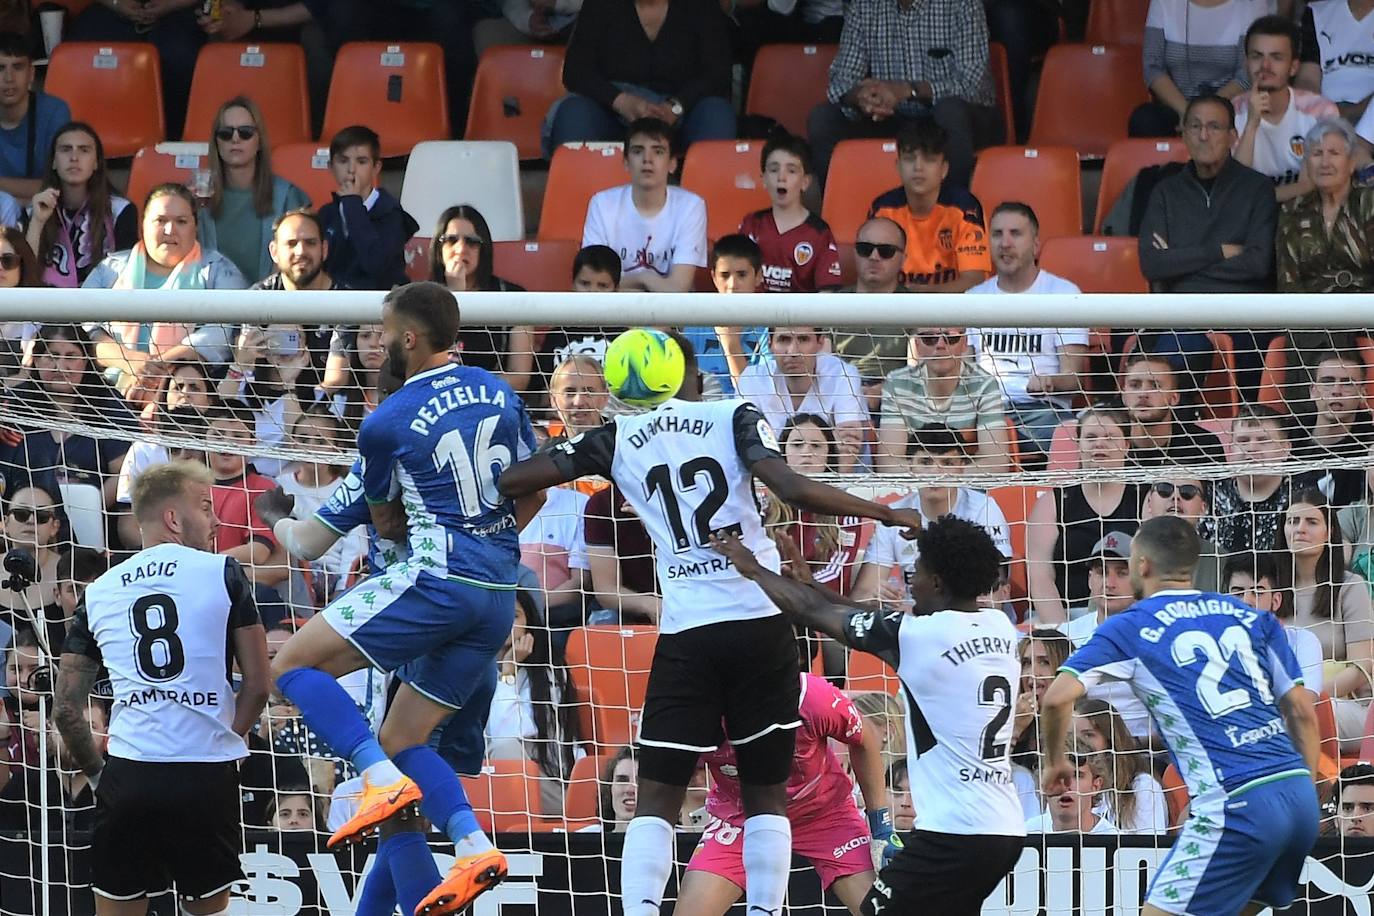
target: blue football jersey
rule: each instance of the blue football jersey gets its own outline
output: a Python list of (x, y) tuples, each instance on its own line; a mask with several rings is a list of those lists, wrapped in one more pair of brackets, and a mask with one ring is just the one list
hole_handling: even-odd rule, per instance
[(1193, 798), (1221, 788), (1228, 793), (1261, 778), (1307, 770), (1291, 742), (1277, 704), (1284, 693), (1303, 683), (1299, 666), (1277, 619), (1227, 595), (1189, 591), (1162, 591), (1107, 619), (1082, 648), (1072, 654), (1061, 669), (1077, 676), (1089, 688), (1106, 678), (1125, 681), (1149, 710)]
[(363, 422), (358, 439), (365, 497), (371, 504), (400, 498), (407, 514), (409, 561), (436, 574), (484, 586), (514, 587), (519, 559), (519, 543), (513, 501), (500, 496), (495, 483), (503, 469), (534, 453), (534, 434), (522, 400), (506, 383), (484, 369), (450, 364), (423, 371), (410, 378)]
[(375, 574), (391, 564), (408, 558), (409, 554), (406, 545), (378, 537), (372, 524), (370, 510), (364, 496), (362, 462), (359, 458), (315, 513), (315, 518), (342, 536), (347, 534), (359, 525), (365, 525), (367, 533), (367, 558), (369, 571)]

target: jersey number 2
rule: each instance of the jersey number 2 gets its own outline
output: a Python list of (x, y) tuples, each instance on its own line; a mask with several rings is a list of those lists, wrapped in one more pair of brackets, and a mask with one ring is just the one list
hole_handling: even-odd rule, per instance
[(1196, 663), (1199, 652), (1205, 659), (1205, 664), (1197, 679), (1196, 689), (1199, 700), (1204, 708), (1214, 719), (1251, 705), (1251, 692), (1242, 686), (1224, 691), (1220, 688), (1221, 680), (1229, 670), (1231, 660), (1236, 657), (1264, 703), (1273, 703), (1273, 697), (1267, 676), (1255, 656), (1247, 633), (1241, 626), (1231, 626), (1222, 631), (1218, 640), (1203, 631), (1185, 631), (1172, 643), (1171, 652), (1176, 663), (1182, 667)]
[(491, 443), (501, 417), (490, 415), (477, 424), (476, 438), (471, 455), (461, 430), (454, 429), (444, 434), (436, 444), (433, 455), (436, 468), (442, 470), (446, 464), (451, 468), (462, 513), (469, 518), (483, 515), (488, 510), (498, 508), (503, 501), (495, 482), (500, 473), (513, 462), (510, 450), (506, 445)]
[(981, 755), (984, 760), (1002, 759), (1007, 749), (1006, 743), (996, 743), (997, 735), (1010, 717), (1012, 698), (1012, 689), (1008, 680), (998, 675), (993, 675), (984, 679), (980, 686), (979, 699), (979, 706), (990, 706), (995, 708), (993, 717), (982, 732)]
[(695, 490), (699, 488), (698, 477), (705, 474), (708, 486), (700, 503), (692, 515), (695, 539), (690, 538), (684, 523), (670, 468), (667, 464), (655, 465), (646, 476), (646, 497), (652, 499), (658, 495), (675, 543), (675, 550), (679, 552), (696, 547), (705, 547), (709, 543), (711, 531), (710, 520), (724, 504), (728, 494), (728, 485), (723, 468), (715, 459), (701, 455), (679, 467), (678, 480), (682, 490)]
[(156, 593), (143, 596), (135, 601), (130, 610), (131, 627), (135, 637), (135, 661), (140, 674), (148, 680), (157, 682), (173, 680), (181, 674), (185, 666), (184, 647), (177, 634), (178, 615), (175, 603), (168, 595)]

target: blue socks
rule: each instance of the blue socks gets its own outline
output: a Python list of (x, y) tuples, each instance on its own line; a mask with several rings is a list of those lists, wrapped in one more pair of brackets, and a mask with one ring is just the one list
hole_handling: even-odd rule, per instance
[(355, 916), (394, 916), (397, 902), (396, 888), (390, 866), (390, 861), (392, 846), (390, 836), (379, 842), (373, 865), (367, 876), (355, 907)]
[(418, 786), (422, 793), (421, 809), (423, 814), (457, 844), (473, 833), (481, 833), (480, 828), (458, 776), (435, 750), (426, 745), (418, 745), (399, 752), (394, 759), (396, 766)]
[[(441, 875), (422, 833), (410, 831), (398, 833), (384, 839), (381, 843), (390, 847), (389, 862), (395, 896), (399, 902), (403, 914), (413, 914), (423, 899), (438, 886), (441, 880)], [(360, 909), (357, 916), (364, 916)]]
[(306, 725), (338, 755), (349, 759), (357, 772), (362, 772), (372, 765), (385, 761), (387, 757), (353, 700), (330, 674), (315, 668), (296, 668), (282, 675), (276, 683), (281, 692), (299, 708)]

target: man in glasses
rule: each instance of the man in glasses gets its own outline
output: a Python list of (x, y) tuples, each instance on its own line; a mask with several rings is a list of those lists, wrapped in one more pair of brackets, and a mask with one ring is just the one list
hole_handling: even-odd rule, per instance
[[(1196, 529), (1210, 515), (1210, 489), (1208, 484), (1200, 479), (1175, 477), (1153, 483), (1146, 492), (1142, 504), (1142, 521), (1164, 515), (1175, 515), (1192, 523)], [(1222, 559), (1215, 543), (1200, 535), (1201, 551), (1194, 579), (1194, 586), (1204, 592), (1220, 591)]]
[[(896, 222), (884, 217), (877, 217), (866, 221), (859, 229), (854, 247), (856, 283), (839, 291), (858, 293), (907, 293), (913, 291), (902, 283), (902, 265), (905, 257), (906, 233)], [(876, 409), (881, 383), (888, 373), (907, 364), (908, 336), (897, 329), (857, 327), (836, 327), (833, 341), (834, 351), (852, 362), (859, 371), (869, 394), (872, 408)]]
[(1367, 763), (1359, 763), (1344, 768), (1340, 773), (1335, 801), (1339, 831), (1342, 836), (1357, 837), (1374, 837), (1374, 767)]
[(919, 121), (904, 125), (897, 135), (897, 170), (903, 186), (878, 196), (871, 205), (870, 216), (887, 217), (903, 228), (907, 239), (903, 270), (906, 283), (919, 292), (963, 292), (983, 281), (991, 271), (981, 204), (961, 187), (943, 188), (951, 167), (948, 158), (949, 137), (944, 128), (931, 121)]
[[(1072, 396), (1082, 390), (1082, 374), (1087, 370), (1088, 328), (1004, 328), (969, 329), (969, 343), (980, 366), (994, 376), (1002, 387), (1010, 417), (1017, 423), (1022, 443), (1030, 448), (1022, 452), (1023, 461), (1030, 457), (1029, 450), (1046, 455), (1056, 426), (1072, 416)], [(1027, 204), (1005, 201), (994, 210), (989, 223), (995, 276), (969, 289), (970, 294), (1079, 294), (1079, 288), (1070, 281), (1041, 269), (1037, 262), (1041, 251), (1038, 217)]]

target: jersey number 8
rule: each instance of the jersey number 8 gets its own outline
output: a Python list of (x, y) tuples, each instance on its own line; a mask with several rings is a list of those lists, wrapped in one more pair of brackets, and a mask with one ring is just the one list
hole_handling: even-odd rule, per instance
[(173, 680), (181, 674), (185, 666), (184, 647), (177, 634), (178, 615), (175, 603), (168, 595), (156, 593), (143, 596), (135, 601), (130, 610), (131, 629), (135, 637), (135, 660), (139, 673), (148, 681), (161, 682)]

